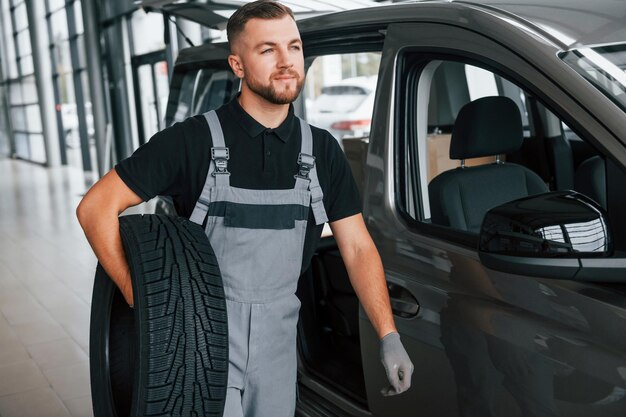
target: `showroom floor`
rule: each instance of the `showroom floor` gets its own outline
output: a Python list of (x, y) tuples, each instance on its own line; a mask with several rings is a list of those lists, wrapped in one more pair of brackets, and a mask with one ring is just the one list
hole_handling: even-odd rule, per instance
[(4, 159), (0, 160), (0, 417), (23, 417), (92, 416), (88, 357), (90, 305), (96, 260), (75, 216), (75, 209), (88, 185), (81, 170), (67, 167), (49, 169), (26, 162)]

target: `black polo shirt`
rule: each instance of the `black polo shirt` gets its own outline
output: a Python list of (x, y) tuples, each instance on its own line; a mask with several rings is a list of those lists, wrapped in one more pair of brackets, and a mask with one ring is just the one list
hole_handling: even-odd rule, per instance
[[(115, 166), (116, 172), (129, 188), (145, 201), (159, 195), (171, 196), (178, 214), (189, 218), (200, 195), (208, 173), (212, 143), (210, 131), (204, 115), (196, 115), (156, 133), (150, 140), (135, 151), (132, 155)], [(250, 189), (293, 189), (298, 168), (297, 158), (301, 148), (301, 133), (299, 123), (290, 104), (288, 115), (281, 125), (274, 129), (266, 128), (249, 115), (235, 98), (216, 110), (224, 135), (225, 144), (229, 149), (228, 167), (231, 186)], [(361, 200), (347, 160), (336, 139), (328, 131), (311, 126), (313, 138), (313, 154), (316, 158), (316, 166), (320, 185), (324, 194), (323, 201), (330, 223), (361, 212)], [(310, 210), (304, 249), (303, 272), (307, 267), (319, 241), (323, 225), (316, 226), (313, 215)]]

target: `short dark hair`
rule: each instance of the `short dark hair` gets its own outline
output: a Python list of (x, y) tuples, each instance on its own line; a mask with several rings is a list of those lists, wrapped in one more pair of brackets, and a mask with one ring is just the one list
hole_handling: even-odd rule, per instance
[(281, 18), (288, 15), (295, 20), (292, 10), (288, 7), (275, 1), (267, 0), (259, 0), (246, 4), (239, 8), (235, 12), (229, 19), (227, 25), (227, 36), (229, 45), (232, 52), (232, 47), (234, 42), (243, 31), (246, 23), (253, 18), (268, 19), (274, 19)]

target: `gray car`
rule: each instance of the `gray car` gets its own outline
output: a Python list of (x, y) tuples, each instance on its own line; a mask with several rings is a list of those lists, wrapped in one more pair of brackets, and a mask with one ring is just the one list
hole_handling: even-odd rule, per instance
[[(379, 358), (379, 341), (354, 292), (333, 237), (322, 238), (309, 269), (301, 276), (298, 294), (302, 304), (299, 326), (299, 416), (595, 416), (626, 416), (626, 36), (626, 4), (622, 1), (544, 0), (540, 2), (502, 1), (429, 1), (342, 12), (299, 21), (307, 66), (322, 55), (362, 52), (381, 54), (370, 137), (344, 140), (344, 148), (362, 193), (364, 218), (382, 257), (397, 327), (416, 370), (409, 392), (387, 398), (379, 394), (387, 379)], [(212, 44), (181, 50), (174, 71), (165, 124), (224, 105), (239, 89), (239, 83), (227, 66), (228, 45)], [(303, 96), (295, 103), (297, 114), (306, 118)], [(167, 10), (175, 15), (175, 4)]]

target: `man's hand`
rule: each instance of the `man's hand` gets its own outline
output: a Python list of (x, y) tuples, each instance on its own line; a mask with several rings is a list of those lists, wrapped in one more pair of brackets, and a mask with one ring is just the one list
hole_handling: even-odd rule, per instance
[(132, 283), (130, 273), (127, 274), (127, 279), (123, 282), (120, 285), (120, 290), (122, 293), (128, 305), (132, 308), (134, 308), (134, 299)]
[(380, 357), (391, 386), (385, 387), (380, 391), (383, 396), (396, 395), (409, 389), (411, 384), (411, 379), (414, 367), (400, 340), (400, 335), (396, 332), (392, 332), (383, 337), (380, 343)]

